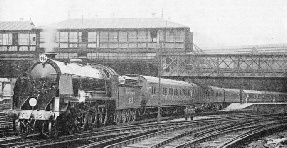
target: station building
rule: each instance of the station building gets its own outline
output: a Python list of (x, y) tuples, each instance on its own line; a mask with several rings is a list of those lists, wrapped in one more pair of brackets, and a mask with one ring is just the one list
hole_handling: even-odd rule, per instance
[[(193, 35), (189, 27), (166, 20), (159, 18), (99, 18), (95, 19), (70, 19), (57, 23), (41, 27), (42, 31), (40, 33), (40, 48), (46, 51), (52, 51), (57, 53), (56, 58), (57, 59), (85, 58), (94, 61), (108, 61), (112, 62), (119, 61), (124, 61), (128, 62), (133, 61), (149, 61), (151, 62), (155, 60), (158, 53), (165, 54), (183, 54), (192, 50), (192, 43)], [(54, 43), (50, 42), (54, 39)]]
[(29, 60), (33, 59), (35, 55), (39, 52), (39, 31), (31, 21), (13, 21), (1, 22), (0, 20), (0, 56), (1, 60), (11, 60), (9, 61), (18, 60)]
[(13, 83), (17, 77), (26, 72), (33, 62), (38, 59), (39, 55), (48, 52), (56, 52), (56, 60), (67, 61), (71, 59), (79, 58), (93, 64), (103, 64), (111, 67), (120, 74), (135, 73), (149, 75), (157, 75), (158, 61), (157, 55), (179, 55), (192, 51), (193, 34), (189, 27), (160, 18), (98, 18), (94, 19), (70, 19), (49, 25), (41, 26), (35, 26), (32, 21), (0, 21), (0, 82), (1, 86), (0, 91), (0, 100), (7, 96), (7, 92), (11, 92), (10, 97), (13, 92)]
[(0, 78), (15, 78), (28, 69), (30, 65), (37, 57), (41, 52), (39, 46), (40, 30), (36, 28), (34, 24), (30, 21), (0, 21)]

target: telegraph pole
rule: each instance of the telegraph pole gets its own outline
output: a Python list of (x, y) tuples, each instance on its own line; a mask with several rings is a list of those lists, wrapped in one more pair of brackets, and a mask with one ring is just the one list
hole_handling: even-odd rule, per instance
[(159, 79), (158, 86), (158, 107), (157, 122), (160, 123), (161, 121), (161, 71), (162, 73), (161, 66), (162, 63), (161, 58), (161, 50), (162, 46), (161, 48), (160, 33), (160, 29), (158, 32), (158, 38), (157, 42), (158, 46), (157, 52), (158, 66), (158, 81)]

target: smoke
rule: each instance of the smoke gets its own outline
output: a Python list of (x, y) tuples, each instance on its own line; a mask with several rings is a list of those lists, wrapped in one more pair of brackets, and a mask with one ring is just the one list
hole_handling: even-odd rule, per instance
[(46, 54), (48, 52), (54, 52), (54, 48), (57, 47), (57, 43), (55, 42), (57, 42), (56, 37), (57, 30), (55, 28), (51, 27), (45, 27), (41, 33), (41, 38), (43, 38), (43, 41), (41, 41), (41, 44), (43, 44), (42, 48), (43, 46), (45, 49)]

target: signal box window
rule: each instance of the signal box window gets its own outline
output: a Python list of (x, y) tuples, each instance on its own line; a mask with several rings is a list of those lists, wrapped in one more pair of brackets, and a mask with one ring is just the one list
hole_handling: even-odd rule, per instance
[(60, 36), (59, 34), (60, 38), (59, 37), (60, 41), (61, 42), (68, 42), (68, 32), (60, 32)]
[(18, 45), (18, 33), (13, 33), (12, 36), (12, 45)]
[(77, 48), (78, 46), (78, 42), (77, 44), (78, 40), (78, 32), (70, 32), (69, 35), (69, 47), (72, 48)]
[(128, 37), (127, 32), (119, 31), (119, 42), (128, 42)]
[(148, 41), (153, 42), (157, 42), (157, 30), (151, 30), (150, 32), (149, 30), (149, 34), (150, 40)]
[(82, 42), (87, 42), (88, 40), (88, 32), (82, 32)]
[(27, 33), (25, 34), (19, 34), (19, 45), (29, 45), (29, 34)]
[(69, 42), (78, 42), (78, 39), (77, 32), (70, 32), (69, 37)]
[(128, 33), (128, 40), (130, 43), (133, 42), (137, 42), (137, 32), (136, 31), (132, 31)]
[[(8, 34), (1, 34), (2, 38), (2, 44), (5, 45), (12, 45), (12, 34), (10, 33), (6, 33)], [(1, 42), (0, 44), (1, 46)]]
[(30, 34), (29, 40), (31, 41), (29, 41), (30, 45), (36, 45), (36, 34)]
[(174, 38), (176, 42), (184, 42), (185, 36), (185, 32), (182, 30), (176, 30), (178, 31), (174, 31)]
[(147, 42), (147, 32), (145, 31), (138, 31), (138, 36), (137, 34), (138, 42)]
[(108, 32), (100, 32), (100, 42), (108, 42), (108, 36), (109, 38)]
[(97, 32), (88, 32), (88, 47), (92, 48), (96, 48), (97, 46)]
[(0, 45), (3, 45), (3, 34), (0, 34)]
[(118, 42), (118, 32), (112, 31), (113, 32), (109, 32), (109, 42)]

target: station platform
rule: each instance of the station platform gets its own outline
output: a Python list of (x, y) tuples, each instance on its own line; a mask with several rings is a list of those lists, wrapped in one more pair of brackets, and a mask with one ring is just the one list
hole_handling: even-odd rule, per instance
[(224, 109), (221, 111), (240, 111), (238, 110), (244, 111), (244, 110), (248, 111), (264, 113), (287, 113), (287, 103), (283, 102), (278, 103), (274, 103), (270, 102), (271, 103), (233, 103), (228, 106)]

